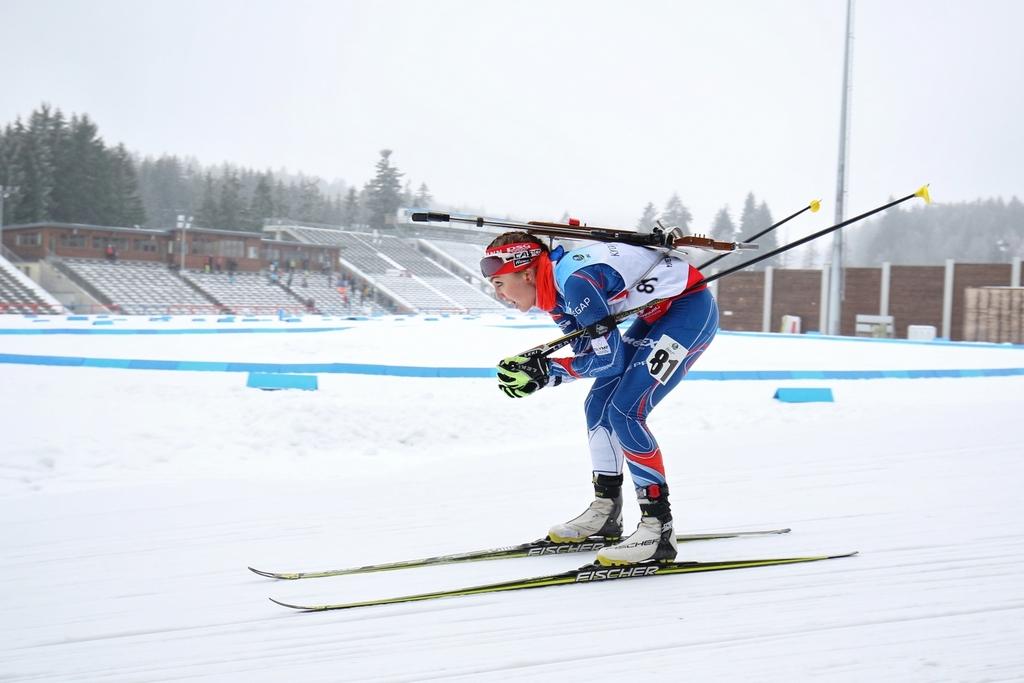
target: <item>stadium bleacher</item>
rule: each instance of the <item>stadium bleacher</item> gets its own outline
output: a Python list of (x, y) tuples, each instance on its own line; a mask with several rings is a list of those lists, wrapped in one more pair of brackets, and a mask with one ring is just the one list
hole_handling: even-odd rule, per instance
[(0, 255), (0, 313), (47, 314), (61, 313), (64, 308), (51, 296), (33, 282), (4, 257)]
[(110, 261), (87, 259), (64, 259), (62, 263), (66, 268), (96, 291), (111, 305), (121, 312), (136, 315), (171, 313), (216, 313), (219, 309), (215, 302), (190, 287), (162, 264), (136, 261)]
[(428, 240), (420, 239), (421, 244), (428, 249), (439, 252), (459, 264), (470, 273), (478, 273), (480, 260), (484, 254), (484, 250), (482, 246), (470, 243), (434, 239)]
[[(350, 232), (325, 227), (275, 226), (277, 233), (287, 233), (298, 242), (339, 247), (341, 273), (293, 271), (290, 275), (278, 268), (275, 276), (267, 273), (177, 272), (162, 263), (119, 259), (67, 258), (52, 261), (55, 266), (105, 308), (133, 315), (218, 313), (263, 314), (281, 311), (296, 313), (313, 310), (331, 315), (359, 315), (385, 313), (391, 306), (403, 311), (479, 313), (504, 311), (507, 307), (486, 291), (488, 285), (475, 275), (482, 247), (458, 241), (405, 239), (391, 235)], [(7, 262), (0, 269), (0, 312), (63, 312), (59, 302)]]
[(445, 269), (419, 251), (411, 244), (397, 237), (289, 225), (285, 230), (299, 241), (337, 246), (341, 248), (340, 258), (342, 265), (364, 277), (374, 286), (412, 308), (424, 311), (454, 311), (483, 312), (505, 310), (504, 305), (464, 280), (462, 276)]
[(312, 298), (317, 311), (324, 314), (345, 316), (350, 315), (370, 315), (388, 312), (369, 298), (364, 299), (360, 290), (350, 283), (343, 287), (344, 293), (339, 291), (338, 282), (330, 275), (319, 273), (311, 273), (307, 275), (296, 275), (291, 288), (302, 299)]
[(225, 273), (205, 273), (186, 271), (183, 277), (205, 292), (213, 300), (219, 304), (227, 311), (238, 314), (266, 314), (283, 310), (290, 313), (300, 313), (307, 310), (305, 303), (278, 283), (271, 282), (267, 275), (261, 273), (239, 272), (233, 275)]

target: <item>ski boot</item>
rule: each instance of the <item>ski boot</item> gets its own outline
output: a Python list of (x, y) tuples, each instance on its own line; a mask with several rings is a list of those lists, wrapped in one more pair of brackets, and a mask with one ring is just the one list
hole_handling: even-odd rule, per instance
[(641, 521), (633, 534), (614, 545), (603, 548), (597, 553), (597, 563), (606, 566), (626, 565), (651, 562), (670, 562), (676, 559), (678, 549), (668, 499), (668, 487), (664, 484), (653, 484), (636, 490), (641, 509)]
[(556, 525), (549, 530), (547, 539), (556, 543), (581, 543), (591, 536), (600, 535), (611, 541), (619, 540), (622, 534), (622, 491), (623, 475), (613, 476), (595, 473), (593, 479), (595, 499), (582, 514), (565, 523)]

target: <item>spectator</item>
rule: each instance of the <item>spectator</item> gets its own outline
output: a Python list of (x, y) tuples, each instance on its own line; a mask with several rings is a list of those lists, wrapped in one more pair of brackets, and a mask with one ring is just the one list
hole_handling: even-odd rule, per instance
[(116, 262), (116, 252), (112, 243), (108, 243), (105, 249), (105, 255), (107, 259), (112, 262)]

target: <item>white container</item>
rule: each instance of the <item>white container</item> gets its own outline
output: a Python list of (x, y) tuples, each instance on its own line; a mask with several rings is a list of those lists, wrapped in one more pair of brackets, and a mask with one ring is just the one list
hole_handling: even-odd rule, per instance
[(917, 340), (930, 341), (936, 339), (937, 331), (935, 326), (927, 325), (908, 325), (907, 339), (912, 340)]
[(783, 315), (780, 328), (780, 333), (796, 334), (800, 334), (801, 330), (801, 319), (799, 316), (787, 315)]

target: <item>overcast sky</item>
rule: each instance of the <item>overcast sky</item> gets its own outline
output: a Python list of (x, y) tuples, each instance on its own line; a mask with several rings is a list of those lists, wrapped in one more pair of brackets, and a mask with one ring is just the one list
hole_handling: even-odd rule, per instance
[[(845, 14), (845, 0), (568, 2), (248, 0), (0, 0), (0, 122), (7, 123), (43, 103), (94, 117), (105, 140), (150, 156), (169, 153), (260, 168), (300, 171), (361, 186), (372, 174), (380, 148), (394, 149), (393, 160), (415, 185), (425, 181), (440, 201), (525, 219), (559, 219), (565, 211), (594, 225), (634, 226), (648, 200), (660, 208), (674, 191), (692, 209), (697, 227), (709, 225), (717, 209), (728, 203), (736, 220), (748, 190), (765, 199), (778, 219), (820, 196), (826, 207), (805, 229), (833, 222)], [(938, 202), (1024, 194), (1024, 1), (858, 0), (856, 4), (848, 216), (929, 183)]]

